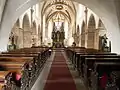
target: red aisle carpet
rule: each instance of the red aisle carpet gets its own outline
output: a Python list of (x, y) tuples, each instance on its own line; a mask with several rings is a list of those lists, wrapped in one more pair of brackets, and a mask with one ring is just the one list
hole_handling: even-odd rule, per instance
[(66, 61), (64, 57), (61, 52), (56, 52), (55, 55), (55, 57), (51, 66), (50, 72), (47, 79), (44, 89), (45, 90), (77, 90), (76, 87), (75, 83), (70, 72), (68, 67), (66, 63)]

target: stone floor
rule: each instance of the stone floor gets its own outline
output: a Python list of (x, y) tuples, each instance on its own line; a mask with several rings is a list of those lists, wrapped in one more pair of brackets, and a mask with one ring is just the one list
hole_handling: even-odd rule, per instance
[[(33, 86), (31, 90), (43, 90), (44, 87), (49, 73), (51, 66), (53, 60), (55, 55), (55, 52), (53, 52), (51, 56), (47, 61), (44, 68), (43, 69), (40, 74), (38, 78)], [(63, 54), (65, 58), (68, 65), (70, 71), (74, 79), (77, 89), (78, 90), (86, 90), (82, 80), (78, 75), (78, 74), (74, 69), (71, 63), (67, 58), (64, 52), (63, 53)]]

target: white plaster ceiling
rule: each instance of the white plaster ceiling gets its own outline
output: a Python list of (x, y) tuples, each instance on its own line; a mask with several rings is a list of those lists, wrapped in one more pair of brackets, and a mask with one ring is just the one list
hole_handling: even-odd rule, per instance
[[(48, 22), (53, 18), (51, 17), (56, 16), (54, 15), (59, 13), (63, 15), (69, 22), (70, 23), (74, 23), (75, 22), (76, 10), (74, 5), (72, 1), (66, 0), (68, 1), (62, 0), (48, 0), (50, 1), (45, 1), (42, 9), (42, 15), (44, 16), (45, 14), (46, 18), (46, 22)], [(60, 11), (58, 8), (57, 10), (57, 7), (61, 7)]]

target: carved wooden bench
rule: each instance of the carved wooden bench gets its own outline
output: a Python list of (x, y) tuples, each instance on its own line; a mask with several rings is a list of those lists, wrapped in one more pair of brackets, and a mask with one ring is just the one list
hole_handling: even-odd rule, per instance
[(85, 63), (83, 63), (83, 75), (86, 83), (89, 82), (89, 78), (92, 70), (93, 72), (94, 68), (94, 64), (97, 63), (109, 63), (107, 64), (112, 63), (120, 63), (120, 58), (119, 57), (115, 57), (111, 58), (105, 57), (104, 58), (102, 57), (100, 58), (85, 58)]
[[(118, 90), (116, 89), (120, 86), (117, 86), (117, 81), (116, 83), (117, 80), (118, 79), (113, 77), (117, 76), (117, 73), (113, 75), (114, 72), (119, 72), (120, 73), (120, 63), (108, 62), (110, 63), (106, 62), (105, 63), (103, 62), (96, 62), (94, 65), (94, 69), (95, 70), (91, 71), (91, 75), (90, 78), (89, 78), (92, 90), (101, 90), (103, 86), (103, 83), (107, 85), (104, 85), (106, 89), (107, 88), (111, 88), (111, 90)], [(120, 78), (120, 76), (119, 74), (118, 77), (118, 78)], [(119, 80), (120, 83), (120, 79)]]

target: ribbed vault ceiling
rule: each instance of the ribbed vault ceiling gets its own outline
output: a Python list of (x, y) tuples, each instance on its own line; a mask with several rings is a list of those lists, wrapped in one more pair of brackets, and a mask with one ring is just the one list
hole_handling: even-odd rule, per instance
[(52, 19), (52, 18), (56, 16), (57, 18), (58, 16), (56, 15), (60, 15), (64, 16), (64, 19), (68, 20), (69, 24), (70, 22), (71, 24), (72, 20), (75, 20), (76, 12), (75, 6), (74, 5), (72, 1), (70, 0), (65, 1), (67, 0), (48, 0), (50, 1), (45, 1), (42, 9), (42, 15), (45, 15), (47, 17), (46, 20), (47, 22)]

